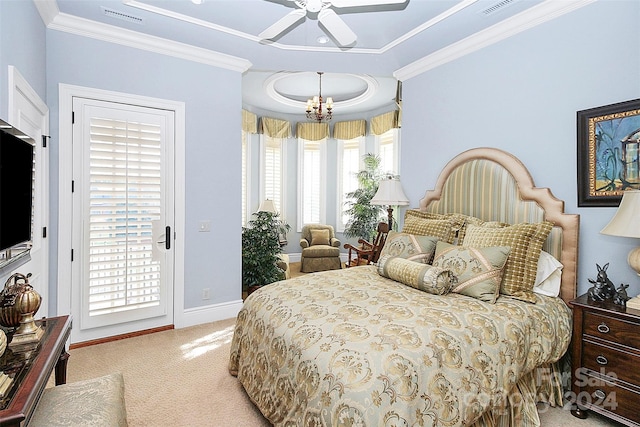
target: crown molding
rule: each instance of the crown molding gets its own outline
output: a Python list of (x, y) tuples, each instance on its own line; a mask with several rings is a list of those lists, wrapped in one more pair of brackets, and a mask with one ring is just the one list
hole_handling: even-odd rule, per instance
[(588, 5), (597, 0), (547, 0), (542, 3), (464, 39), (450, 45), (397, 70), (393, 74), (399, 81), (404, 81), (430, 70), (505, 39)]
[(33, 0), (34, 3), (42, 19), (45, 26), (48, 26), (60, 12), (56, 0)]
[(239, 72), (245, 72), (252, 66), (251, 62), (245, 59), (158, 37), (146, 35), (133, 31), (61, 13), (58, 8), (55, 0), (34, 0), (43, 21), (48, 29), (60, 31), (139, 49), (214, 66)]

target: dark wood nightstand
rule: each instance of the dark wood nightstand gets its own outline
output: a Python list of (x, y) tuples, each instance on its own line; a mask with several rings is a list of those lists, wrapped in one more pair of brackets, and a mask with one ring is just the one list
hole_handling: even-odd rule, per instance
[(572, 367), (572, 395), (573, 405), (572, 414), (579, 418), (586, 418), (589, 409), (626, 425), (640, 427), (640, 351), (640, 311), (615, 305), (610, 301), (601, 302), (589, 301), (586, 293), (570, 303), (573, 308)]

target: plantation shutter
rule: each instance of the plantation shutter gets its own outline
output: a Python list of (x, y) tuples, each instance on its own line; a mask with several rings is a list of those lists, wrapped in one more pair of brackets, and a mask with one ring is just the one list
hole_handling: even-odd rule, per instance
[(277, 211), (283, 212), (281, 204), (282, 198), (281, 190), (282, 186), (282, 146), (283, 142), (281, 138), (275, 138), (264, 136), (265, 140), (265, 155), (264, 198), (273, 201)]
[(361, 138), (350, 139), (342, 142), (343, 146), (342, 155), (341, 193), (339, 195), (339, 201), (341, 226), (340, 229), (342, 230), (349, 220), (349, 216), (344, 211), (348, 208), (347, 203), (346, 194), (357, 190), (359, 185), (357, 175), (360, 168), (360, 160), (361, 156), (360, 152)]
[(303, 185), (303, 203), (302, 207), (303, 215), (303, 224), (315, 224), (320, 223), (321, 195), (321, 178), (322, 174), (321, 167), (321, 157), (320, 144), (326, 140), (315, 141), (301, 140), (303, 143), (303, 163), (302, 167)]
[(160, 265), (154, 258), (154, 245), (152, 234), (153, 224), (161, 219), (161, 129), (158, 125), (112, 119), (92, 117), (90, 122), (89, 243), (89, 317), (160, 305)]
[(248, 133), (243, 130), (242, 133), (242, 164), (241, 169), (242, 176), (241, 180), (242, 192), (242, 225), (245, 226), (247, 222), (247, 208), (248, 186), (247, 178), (248, 146)]

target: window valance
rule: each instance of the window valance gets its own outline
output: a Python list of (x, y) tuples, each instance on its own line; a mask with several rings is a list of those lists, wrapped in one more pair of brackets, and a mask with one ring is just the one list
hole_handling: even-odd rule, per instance
[(291, 135), (291, 126), (289, 121), (272, 118), (263, 117), (260, 119), (261, 125), (261, 132), (271, 137), (276, 138), (289, 138)]
[(257, 133), (257, 115), (248, 111), (243, 109), (242, 112), (242, 130), (248, 133)]
[(375, 135), (380, 135), (386, 132), (391, 129), (399, 127), (399, 115), (397, 109), (374, 117), (371, 119), (370, 126), (370, 132)]
[(316, 141), (324, 139), (329, 137), (329, 123), (298, 123), (297, 128), (296, 137), (311, 141)]
[(335, 139), (348, 140), (363, 136), (366, 134), (366, 120), (354, 120), (352, 121), (348, 121), (336, 122), (333, 129), (333, 136)]

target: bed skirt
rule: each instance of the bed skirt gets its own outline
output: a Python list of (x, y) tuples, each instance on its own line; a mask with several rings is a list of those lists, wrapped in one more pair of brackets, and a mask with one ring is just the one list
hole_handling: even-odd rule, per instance
[(569, 373), (562, 370), (564, 357), (560, 361), (542, 366), (523, 376), (516, 385), (514, 390), (510, 395), (508, 401), (504, 402), (504, 406), (496, 408), (483, 414), (471, 427), (541, 427), (537, 406), (539, 402), (545, 403), (552, 407), (563, 406), (563, 379)]

